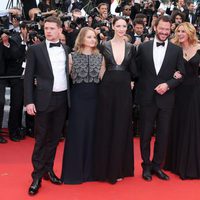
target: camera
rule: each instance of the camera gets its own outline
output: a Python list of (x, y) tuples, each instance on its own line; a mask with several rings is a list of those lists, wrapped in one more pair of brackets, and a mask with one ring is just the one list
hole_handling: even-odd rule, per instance
[(89, 12), (89, 16), (93, 18), (96, 18), (94, 17), (99, 16), (99, 12), (97, 7), (95, 7)]
[(9, 29), (5, 29), (4, 26), (0, 25), (0, 34), (1, 36), (4, 32), (6, 35), (10, 35), (10, 33)]
[(35, 41), (35, 38), (37, 38), (41, 41), (42, 41), (46, 38), (42, 35), (38, 34), (38, 32), (36, 31), (30, 31), (29, 34), (29, 40), (31, 44), (34, 39)]
[(5, 16), (1, 16), (0, 19), (0, 23), (4, 28), (5, 29), (9, 29), (9, 18), (6, 14)]
[(41, 14), (43, 13), (36, 13), (34, 16), (34, 21), (37, 22), (44, 21), (45, 17)]
[(23, 20), (22, 16), (15, 15), (11, 14), (11, 19), (16, 19), (18, 21), (22, 21)]
[(61, 16), (60, 19), (62, 22), (63, 23), (66, 21), (71, 21), (72, 17), (69, 15), (64, 14), (64, 15)]

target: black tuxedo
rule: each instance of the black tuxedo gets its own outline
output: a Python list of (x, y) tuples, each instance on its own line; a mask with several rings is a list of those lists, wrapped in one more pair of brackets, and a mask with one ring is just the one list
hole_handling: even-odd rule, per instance
[(59, 140), (62, 134), (62, 132), (66, 118), (67, 108), (67, 104), (70, 105), (69, 92), (69, 87), (68, 58), (68, 54), (67, 47), (63, 45), (64, 50), (66, 55), (66, 65), (67, 91), (57, 92), (53, 92), (53, 87), (54, 77), (52, 68), (48, 52), (45, 41), (40, 44), (31, 46), (27, 53), (27, 65), (24, 79), (25, 105), (33, 103), (35, 104), (37, 112), (35, 116), (35, 120), (34, 133), (36, 141), (32, 157), (32, 161), (34, 169), (32, 175), (33, 179), (39, 179), (43, 176), (45, 172), (53, 170), (54, 158), (55, 158), (56, 150)]
[[(186, 17), (186, 21), (192, 23), (194, 25), (196, 23), (197, 17), (194, 13), (188, 13)], [(191, 17), (191, 22), (190, 20)]]
[[(137, 84), (136, 96), (136, 100), (140, 106), (140, 116), (141, 138), (141, 151), (143, 162), (143, 166), (148, 166), (153, 164), (154, 167), (160, 167), (161, 163), (162, 163), (164, 158), (170, 124), (170, 120), (174, 103), (175, 95), (174, 88), (179, 85), (182, 79), (177, 80), (173, 78), (174, 72), (178, 70), (184, 75), (184, 70), (183, 57), (181, 48), (169, 42), (166, 51), (162, 65), (158, 74), (157, 74), (154, 66), (153, 55), (153, 41), (149, 41), (140, 45), (138, 51), (137, 59), (137, 63), (139, 75), (139, 80)], [(150, 144), (151, 136), (155, 121), (157, 128), (156, 140), (154, 148), (154, 153), (152, 163), (150, 160)], [(161, 95), (157, 93), (154, 89), (161, 83), (168, 83), (169, 89), (165, 94)]]

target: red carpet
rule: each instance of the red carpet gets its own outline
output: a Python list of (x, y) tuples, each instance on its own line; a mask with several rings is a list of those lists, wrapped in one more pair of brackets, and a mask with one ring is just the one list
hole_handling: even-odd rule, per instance
[[(34, 141), (32, 138), (27, 137), (26, 139), (18, 143), (13, 142), (9, 140), (7, 144), (0, 144), (0, 200), (27, 200), (31, 199), (40, 200), (200, 200), (200, 184), (199, 180), (182, 181), (176, 176), (169, 173), (171, 180), (169, 181), (163, 181), (153, 176), (153, 182), (145, 182), (141, 177), (141, 169), (140, 165), (141, 161), (139, 149), (139, 138), (135, 139), (135, 177), (131, 178), (125, 178), (123, 181), (119, 182), (115, 185), (111, 185), (107, 183), (92, 182), (79, 185), (62, 185), (60, 186), (54, 185), (47, 181), (42, 181), (42, 187), (37, 195), (33, 197), (28, 196), (27, 191), (32, 180), (30, 175), (32, 170), (31, 157)], [(60, 175), (61, 165), (62, 160), (63, 142), (61, 142), (58, 149), (55, 165), (55, 171), (57, 175)]]

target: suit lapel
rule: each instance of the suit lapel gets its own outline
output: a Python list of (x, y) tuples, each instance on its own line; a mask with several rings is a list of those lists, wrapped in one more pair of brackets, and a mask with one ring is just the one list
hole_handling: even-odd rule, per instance
[(42, 51), (44, 55), (44, 57), (46, 60), (48, 64), (49, 68), (53, 74), (53, 72), (51, 63), (47, 49), (46, 43), (44, 40), (41, 45)]
[(153, 52), (153, 48), (154, 40), (153, 40), (149, 42), (149, 46), (148, 47), (150, 48), (147, 49), (148, 55), (151, 60), (151, 63), (153, 64), (149, 65), (150, 66), (150, 70), (156, 75), (155, 64), (154, 65)]
[(169, 40), (168, 43), (168, 44), (165, 54), (162, 65), (158, 74), (158, 76), (161, 72), (162, 74), (162, 72), (166, 67), (167, 60), (170, 60), (171, 50), (171, 44)]
[(62, 45), (63, 48), (65, 52), (66, 58), (66, 69), (67, 75), (69, 75), (68, 62), (68, 49), (66, 45)]

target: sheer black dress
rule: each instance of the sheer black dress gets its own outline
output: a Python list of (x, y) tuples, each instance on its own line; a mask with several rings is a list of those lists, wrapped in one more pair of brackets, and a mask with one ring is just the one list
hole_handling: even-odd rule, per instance
[(133, 176), (134, 172), (132, 126), (132, 104), (131, 79), (136, 77), (135, 52), (134, 45), (127, 43), (125, 45), (125, 53), (123, 61), (119, 66), (114, 59), (111, 41), (107, 41), (101, 45), (101, 52), (105, 58), (106, 70), (101, 83), (100, 83), (97, 106), (97, 122), (94, 146), (94, 178), (99, 181), (107, 181), (113, 183), (115, 183), (118, 178), (122, 178), (128, 176)]
[(181, 179), (200, 179), (200, 81), (199, 76), (200, 51), (199, 49), (196, 53), (189, 61), (185, 60), (185, 66), (186, 74), (183, 83), (177, 88), (176, 93), (176, 98), (173, 118), (172, 121), (172, 125), (171, 134), (169, 140), (167, 155), (165, 164), (164, 168), (180, 176)]

